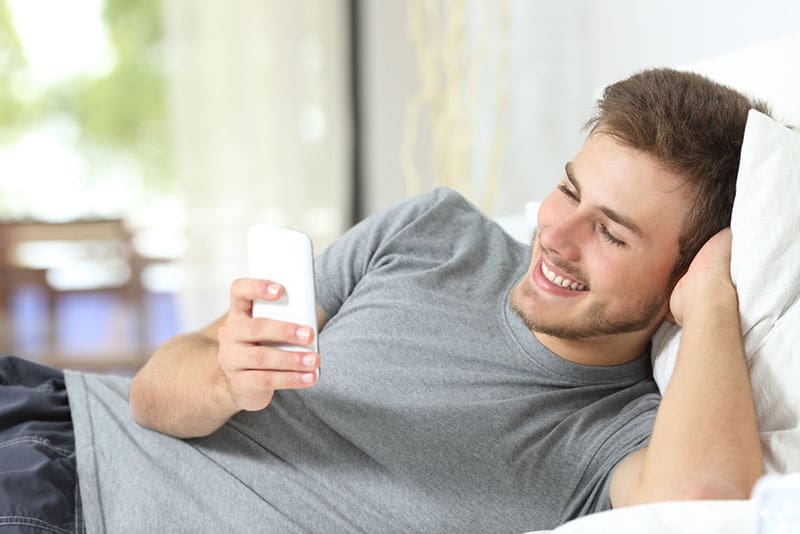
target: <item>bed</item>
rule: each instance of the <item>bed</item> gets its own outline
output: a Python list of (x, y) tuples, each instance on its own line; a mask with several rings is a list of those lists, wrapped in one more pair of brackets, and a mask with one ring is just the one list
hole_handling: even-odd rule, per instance
[[(750, 500), (673, 502), (645, 505), (609, 511), (573, 520), (549, 532), (560, 534), (578, 533), (643, 532), (650, 534), (683, 532), (740, 533), (800, 532), (800, 217), (800, 129), (787, 129), (786, 124), (800, 127), (800, 73), (794, 66), (800, 54), (800, 33), (774, 41), (683, 67), (700, 73), (769, 102), (777, 122), (752, 110), (748, 118), (732, 219), (732, 275), (740, 297), (741, 320), (767, 474), (758, 484)], [(680, 337), (679, 328), (665, 323), (653, 339), (654, 378), (662, 392), (668, 385)], [(528, 239), (534, 223), (537, 204), (530, 203), (524, 215), (501, 222), (521, 239)]]

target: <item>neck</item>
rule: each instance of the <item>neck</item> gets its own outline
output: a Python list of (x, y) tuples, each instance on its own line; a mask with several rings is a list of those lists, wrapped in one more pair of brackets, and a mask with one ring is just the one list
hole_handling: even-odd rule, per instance
[(550, 351), (562, 358), (576, 364), (592, 366), (615, 366), (625, 364), (638, 358), (645, 350), (656, 328), (648, 328), (647, 330), (624, 334), (618, 334), (578, 340), (560, 338), (542, 333), (534, 332), (534, 336)]

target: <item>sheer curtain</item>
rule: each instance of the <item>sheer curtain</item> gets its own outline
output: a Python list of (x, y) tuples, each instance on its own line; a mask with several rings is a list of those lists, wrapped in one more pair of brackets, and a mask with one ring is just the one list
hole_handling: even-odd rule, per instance
[(267, 222), (296, 228), (312, 234), (317, 253), (345, 229), (350, 206), (349, 127), (347, 44), (347, 2), (343, 0), (314, 1), (246, 0), (225, 3), (215, 0), (171, 0), (165, 3), (166, 51), (169, 86), (169, 112), (174, 153), (174, 169), (185, 211), (186, 248), (182, 261), (181, 308), (184, 328), (198, 328), (227, 310), (229, 283), (236, 277), (246, 275), (245, 229), (254, 222)]

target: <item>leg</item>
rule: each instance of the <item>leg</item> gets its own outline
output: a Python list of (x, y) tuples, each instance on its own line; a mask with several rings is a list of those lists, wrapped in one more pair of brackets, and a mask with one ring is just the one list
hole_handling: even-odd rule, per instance
[(0, 362), (0, 534), (41, 532), (62, 533), (83, 533), (76, 466), (73, 429), (63, 375), (60, 371), (15, 357), (1, 357)]

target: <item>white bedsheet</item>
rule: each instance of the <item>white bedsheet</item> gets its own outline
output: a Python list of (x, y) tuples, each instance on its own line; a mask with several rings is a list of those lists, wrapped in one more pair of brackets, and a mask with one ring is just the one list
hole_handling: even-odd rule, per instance
[(755, 532), (756, 522), (753, 502), (748, 500), (730, 500), (728, 501), (690, 501), (657, 503), (613, 510), (587, 516), (571, 521), (551, 531), (534, 531), (539, 533), (548, 532), (554, 534), (674, 534), (678, 533), (707, 534), (751, 534)]
[(795, 534), (800, 532), (800, 472), (788, 475), (766, 475), (756, 483), (751, 500), (703, 501), (689, 501), (657, 503), (613, 510), (583, 517), (567, 523), (551, 531), (534, 531), (541, 533), (548, 532), (554, 534), (609, 534), (632, 533), (663, 534), (675, 533), (732, 534)]

